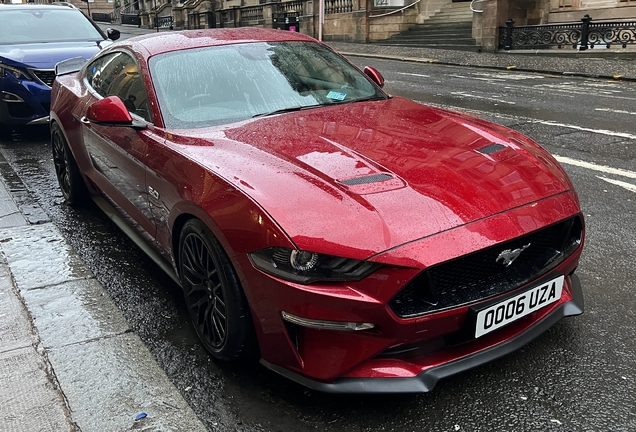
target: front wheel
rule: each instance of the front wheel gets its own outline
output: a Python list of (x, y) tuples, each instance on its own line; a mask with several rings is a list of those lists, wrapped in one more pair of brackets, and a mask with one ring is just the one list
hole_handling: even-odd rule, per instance
[(226, 361), (250, 358), (255, 351), (254, 331), (249, 308), (237, 276), (229, 259), (218, 241), (206, 225), (197, 219), (190, 219), (184, 226), (181, 232), (179, 246), (180, 277), (186, 302), (193, 325), (206, 349), (218, 360)]
[(51, 127), (51, 143), (56, 176), (64, 198), (69, 205), (78, 205), (85, 201), (87, 194), (87, 190), (84, 182), (81, 176), (76, 162), (69, 148), (61, 129), (57, 123), (53, 123)]

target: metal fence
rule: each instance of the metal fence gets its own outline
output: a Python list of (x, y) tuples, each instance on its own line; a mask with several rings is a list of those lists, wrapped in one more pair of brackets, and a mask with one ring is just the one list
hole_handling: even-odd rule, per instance
[(172, 16), (171, 15), (169, 16), (163, 16), (155, 17), (155, 23), (154, 27), (157, 28), (163, 28), (167, 27), (171, 29), (173, 28), (173, 25), (174, 21)]
[(92, 13), (91, 16), (94, 21), (98, 22), (111, 23), (113, 17), (111, 13)]
[(137, 14), (123, 14), (122, 12), (121, 17), (121, 22), (122, 24), (131, 25), (135, 25), (140, 26), (141, 24), (141, 19), (139, 15)]
[(499, 27), (499, 48), (507, 50), (518, 49), (539, 49), (555, 47), (560, 48), (570, 46), (575, 49), (585, 50), (597, 46), (604, 46), (608, 48), (615, 46), (627, 47), (627, 45), (636, 44), (636, 20), (616, 21), (604, 21), (592, 22), (590, 15), (586, 15), (581, 19), (581, 23), (568, 23), (545, 25), (523, 26), (514, 27), (514, 20), (508, 20), (505, 27)]

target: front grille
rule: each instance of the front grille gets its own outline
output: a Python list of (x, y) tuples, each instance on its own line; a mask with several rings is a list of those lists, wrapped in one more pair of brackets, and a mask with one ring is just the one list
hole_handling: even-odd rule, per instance
[(35, 76), (36, 78), (46, 85), (50, 87), (52, 87), (54, 80), (56, 75), (54, 70), (42, 70), (32, 69), (31, 71)]
[[(417, 316), (479, 301), (513, 290), (538, 278), (552, 269), (573, 253), (581, 245), (582, 235), (582, 220), (577, 216), (518, 238), (432, 267), (420, 273), (405, 286), (390, 302), (391, 309), (402, 318)], [(514, 255), (517, 250), (522, 250), (509, 266), (505, 266), (505, 257)]]

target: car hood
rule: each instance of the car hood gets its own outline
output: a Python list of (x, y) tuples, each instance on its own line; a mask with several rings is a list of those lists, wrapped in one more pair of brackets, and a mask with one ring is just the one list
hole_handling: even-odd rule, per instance
[(257, 201), (279, 224), (299, 248), (357, 258), (365, 258), (394, 247), (522, 206), (571, 189), (572, 185), (561, 167), (547, 152), (527, 138), (509, 129), (467, 116), (425, 106), (397, 97), (382, 101), (353, 103), (274, 116), (201, 131), (173, 140), (178, 150), (220, 175)]
[(53, 69), (58, 62), (71, 58), (81, 56), (88, 59), (103, 48), (112, 43), (111, 41), (102, 40), (102, 41), (63, 42), (28, 44), (0, 45), (0, 61), (13, 65), (21, 65), (27, 67), (46, 69)]

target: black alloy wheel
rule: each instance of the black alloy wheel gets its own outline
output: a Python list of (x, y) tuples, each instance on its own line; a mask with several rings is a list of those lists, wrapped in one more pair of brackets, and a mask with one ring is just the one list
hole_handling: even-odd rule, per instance
[(57, 179), (64, 198), (67, 203), (71, 205), (78, 205), (83, 202), (87, 194), (86, 186), (81, 176), (76, 162), (69, 148), (65, 138), (58, 124), (54, 122), (51, 127), (51, 141), (54, 165)]
[(181, 232), (179, 246), (180, 276), (187, 306), (194, 327), (206, 349), (218, 360), (226, 361), (250, 358), (255, 350), (254, 332), (249, 307), (232, 265), (220, 244), (205, 224), (197, 219), (190, 219), (184, 226)]

